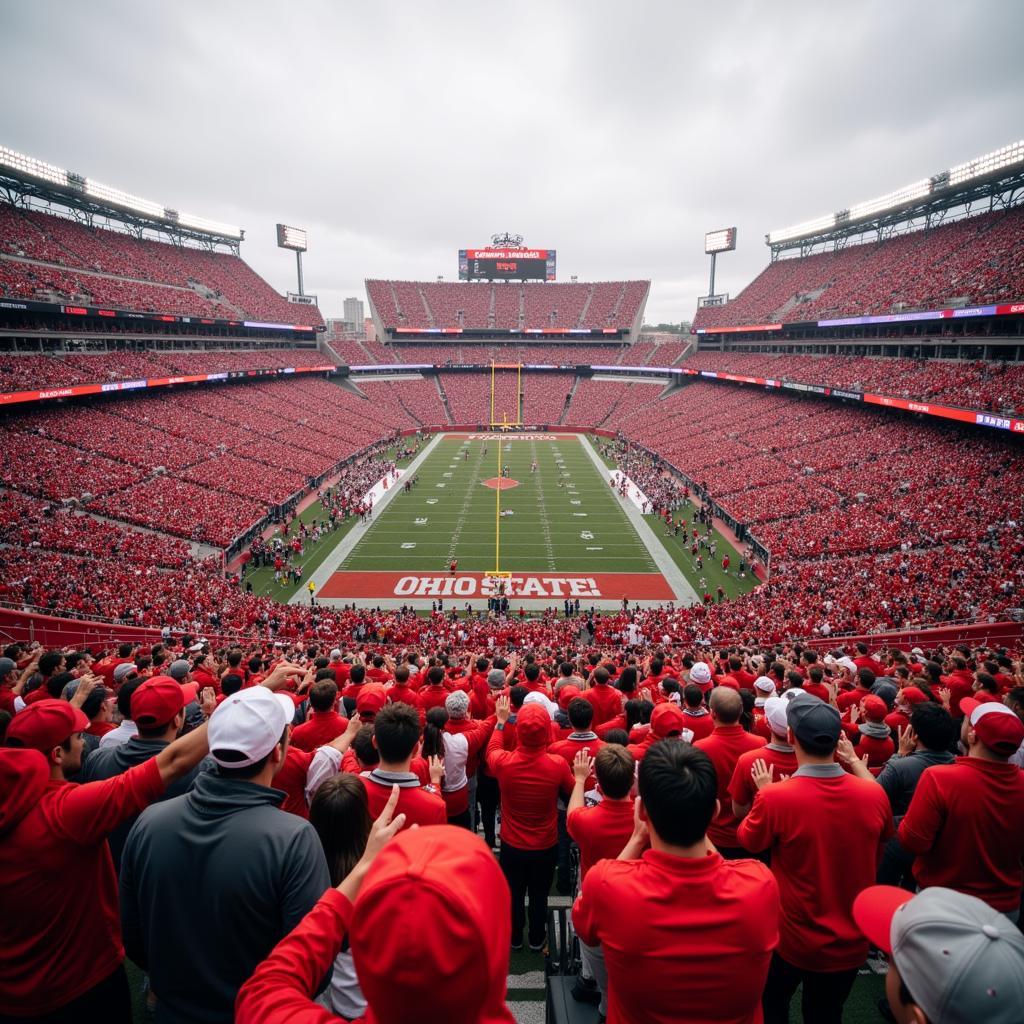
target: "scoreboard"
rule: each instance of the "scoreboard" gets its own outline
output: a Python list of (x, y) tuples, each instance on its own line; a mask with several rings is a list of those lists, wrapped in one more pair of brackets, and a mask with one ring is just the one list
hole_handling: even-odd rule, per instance
[(467, 249), (459, 251), (459, 279), (467, 281), (480, 280), (529, 280), (552, 281), (556, 280), (556, 251), (548, 249)]

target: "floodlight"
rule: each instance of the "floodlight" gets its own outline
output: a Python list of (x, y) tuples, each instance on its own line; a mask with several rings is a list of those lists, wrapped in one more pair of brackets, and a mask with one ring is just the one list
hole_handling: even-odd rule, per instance
[(928, 195), (932, 189), (930, 179), (923, 179), (912, 184), (875, 199), (855, 204), (848, 211), (850, 220), (858, 220), (902, 205)]
[(177, 219), (180, 225), (225, 236), (236, 238), (241, 238), (242, 234), (241, 229), (235, 226), (180, 212)]
[(733, 251), (736, 247), (736, 227), (732, 227), (705, 233), (705, 253), (709, 254), (726, 251)]
[(300, 252), (307, 251), (307, 234), (305, 230), (278, 223), (277, 226), (277, 243), (279, 247), (290, 249)]
[(95, 181), (86, 177), (85, 190), (86, 194), (96, 199), (154, 217), (165, 218), (164, 207), (160, 204), (149, 201)]
[(20, 153), (0, 145), (0, 166), (6, 167), (19, 173), (24, 174), (62, 186), (68, 186), (68, 174), (66, 170)]
[(1019, 163), (1024, 162), (1024, 140), (1014, 143), (950, 169), (949, 176), (949, 185), (954, 186), (970, 180), (989, 175), (1005, 167)]
[(770, 244), (811, 234), (834, 227), (836, 223), (835, 214), (829, 214), (788, 228), (770, 232), (768, 238)]

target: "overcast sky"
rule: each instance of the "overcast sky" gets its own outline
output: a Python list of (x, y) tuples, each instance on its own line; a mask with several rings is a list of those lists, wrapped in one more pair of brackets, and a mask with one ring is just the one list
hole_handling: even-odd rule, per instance
[(735, 294), (767, 264), (766, 231), (847, 207), (1024, 137), (1024, 61), (1020, 56), (1024, 4), (1016, 0), (745, 3), (620, 0), (497, 4), (448, 2), (293, 2), (0, 0), (0, 60), (9, 94), (0, 116), (0, 143), (172, 207), (245, 227), (244, 257), (279, 290), (295, 289), (294, 255), (275, 248), (274, 225), (280, 220), (309, 230), (304, 279), (326, 315), (340, 315), (343, 297), (364, 294), (364, 278), (455, 279), (458, 248), (483, 245), (495, 231), (520, 232), (528, 245), (557, 249), (559, 279), (651, 278), (647, 322), (689, 320), (708, 283), (703, 232), (736, 224), (740, 248), (719, 259), (717, 290)]

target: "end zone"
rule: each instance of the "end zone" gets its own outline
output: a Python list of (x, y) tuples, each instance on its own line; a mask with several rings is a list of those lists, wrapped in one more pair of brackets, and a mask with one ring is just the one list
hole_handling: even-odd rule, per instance
[(317, 599), (366, 600), (397, 605), (406, 604), (426, 607), (437, 598), (448, 598), (460, 603), (484, 600), (497, 594), (502, 582), (507, 595), (516, 606), (539, 609), (562, 602), (567, 598), (605, 607), (620, 607), (624, 596), (631, 604), (663, 603), (678, 600), (666, 579), (658, 573), (515, 573), (506, 580), (497, 580), (479, 572), (436, 573), (352, 572), (336, 571), (317, 593)]

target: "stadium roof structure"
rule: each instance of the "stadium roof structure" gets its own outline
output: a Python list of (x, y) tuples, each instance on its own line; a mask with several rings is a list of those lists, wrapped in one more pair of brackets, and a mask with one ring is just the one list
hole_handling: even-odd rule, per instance
[(152, 231), (168, 238), (175, 244), (191, 243), (209, 250), (223, 245), (236, 255), (245, 236), (241, 228), (190, 214), (135, 196), (82, 175), (0, 146), (0, 199), (15, 205), (33, 200), (66, 208), (91, 227), (97, 217), (124, 225), (137, 237), (144, 237), (145, 232)]
[(888, 194), (790, 227), (772, 231), (765, 237), (773, 262), (786, 252), (796, 249), (801, 257), (817, 250), (840, 249), (852, 241), (884, 240), (896, 234), (898, 229), (930, 228), (942, 223), (952, 211), (962, 210), (964, 216), (980, 212), (977, 204), (984, 204), (987, 212), (1024, 203), (1024, 144), (1023, 140), (922, 179)]

